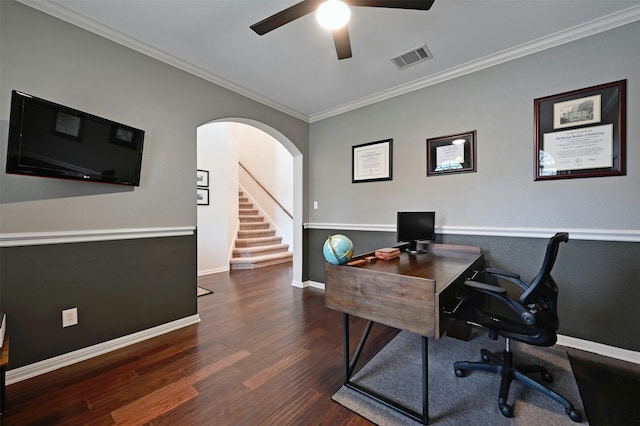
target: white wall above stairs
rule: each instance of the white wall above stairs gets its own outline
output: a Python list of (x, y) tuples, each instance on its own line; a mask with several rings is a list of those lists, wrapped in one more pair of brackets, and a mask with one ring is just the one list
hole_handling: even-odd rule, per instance
[[(209, 170), (209, 206), (198, 206), (198, 275), (205, 275), (229, 270), (229, 262), (232, 257), (233, 244), (238, 230), (238, 214), (239, 162), (249, 169), (251, 173), (289, 212), (293, 213), (294, 196), (293, 157), (276, 139), (261, 130), (245, 124), (226, 122), (215, 122), (198, 127), (198, 150), (197, 169)], [(270, 204), (259, 201), (265, 215), (275, 226), (284, 243), (289, 244), (289, 249), (293, 250), (293, 221), (278, 208), (269, 207)], [(194, 172), (194, 200), (195, 198), (195, 170)]]
[[(209, 206), (198, 206), (197, 210), (198, 236), (198, 275), (205, 275), (229, 270), (229, 257), (237, 228), (238, 218), (238, 143), (232, 143), (232, 123), (211, 123), (199, 127), (197, 134), (198, 151), (197, 168), (209, 171)], [(194, 204), (195, 200), (195, 170), (194, 172)]]

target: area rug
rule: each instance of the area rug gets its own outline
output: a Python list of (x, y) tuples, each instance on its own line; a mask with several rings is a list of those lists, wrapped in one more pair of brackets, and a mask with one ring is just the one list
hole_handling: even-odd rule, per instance
[[(429, 412), (429, 424), (446, 426), (473, 425), (577, 425), (566, 414), (562, 405), (545, 396), (514, 381), (511, 385), (508, 403), (514, 408), (514, 418), (506, 418), (499, 412), (497, 400), (501, 376), (481, 371), (468, 371), (465, 377), (459, 378), (455, 375), (453, 365), (455, 361), (479, 361), (481, 347), (493, 352), (502, 352), (504, 343), (504, 338), (494, 341), (475, 329), (469, 341), (465, 341), (444, 337), (438, 341), (430, 338), (428, 342)], [(352, 381), (416, 411), (421, 412), (422, 397), (421, 390), (421, 337), (415, 334), (402, 331), (354, 376)], [(583, 417), (583, 425), (588, 424), (579, 392), (566, 352), (559, 347), (543, 348), (529, 346), (512, 341), (511, 347), (515, 363), (532, 363), (546, 365), (555, 380), (550, 387), (573, 403)], [(348, 388), (342, 386), (332, 399), (380, 426), (419, 425), (416, 421)]]
[(212, 291), (202, 287), (198, 286), (197, 289), (197, 297), (205, 296), (206, 295), (211, 294), (214, 292)]

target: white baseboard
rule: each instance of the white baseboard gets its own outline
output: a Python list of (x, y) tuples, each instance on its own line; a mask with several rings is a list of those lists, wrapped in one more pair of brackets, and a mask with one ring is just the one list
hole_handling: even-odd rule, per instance
[(319, 282), (308, 280), (309, 281), (305, 281), (305, 287), (310, 287), (319, 289), (324, 290), (325, 288), (325, 284), (321, 282)]
[(616, 359), (637, 364), (640, 364), (640, 352), (633, 351), (621, 348), (610, 346), (595, 342), (575, 338), (568, 336), (558, 335), (558, 339), (557, 344), (563, 346), (594, 353)]
[(198, 277), (212, 274), (224, 272), (228, 272), (230, 270), (229, 265), (225, 267), (216, 268), (205, 270), (200, 270), (196, 273)]
[(291, 286), (298, 288), (303, 288), (307, 287), (306, 283), (304, 283), (300, 281), (296, 280), (292, 280)]
[(200, 322), (200, 318), (199, 314), (190, 316), (135, 333), (71, 352), (52, 358), (14, 369), (6, 371), (6, 384), (8, 385), (62, 368), (127, 346)]

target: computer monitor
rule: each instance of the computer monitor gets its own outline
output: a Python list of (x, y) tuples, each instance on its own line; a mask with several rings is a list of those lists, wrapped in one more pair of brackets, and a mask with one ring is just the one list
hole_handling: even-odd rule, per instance
[(427, 250), (418, 250), (417, 245), (418, 241), (426, 241), (435, 239), (435, 212), (397, 212), (397, 242), (410, 243), (406, 251), (413, 254), (425, 252)]

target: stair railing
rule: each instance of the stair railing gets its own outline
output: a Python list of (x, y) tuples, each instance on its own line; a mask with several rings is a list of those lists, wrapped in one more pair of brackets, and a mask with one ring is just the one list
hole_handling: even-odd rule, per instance
[(251, 173), (243, 164), (239, 162), (239, 165), (256, 184), (267, 194), (280, 209), (292, 219), (293, 219), (293, 215), (275, 198), (271, 192), (264, 187)]

